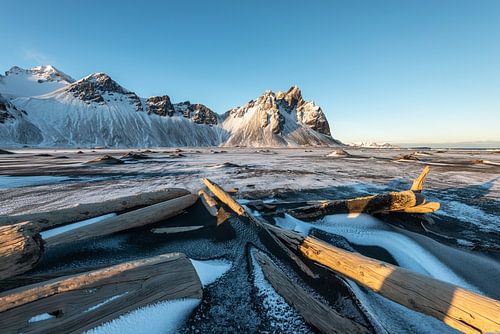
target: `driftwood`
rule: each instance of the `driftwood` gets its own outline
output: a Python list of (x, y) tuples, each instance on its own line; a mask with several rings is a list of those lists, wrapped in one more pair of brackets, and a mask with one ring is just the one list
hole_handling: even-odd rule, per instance
[(95, 203), (85, 203), (70, 207), (47, 212), (43, 212), (9, 216), (0, 216), (0, 225), (7, 225), (26, 221), (30, 221), (34, 223), (44, 230), (58, 226), (71, 223), (99, 216), (113, 212), (119, 212), (138, 207), (150, 205), (186, 195), (190, 193), (186, 189), (172, 188), (151, 192), (138, 194)]
[(5, 226), (0, 226), (0, 279), (8, 278), (27, 271), (34, 267), (39, 261), (43, 253), (43, 243), (39, 233), (39, 229), (35, 224), (28, 222), (19, 223)]
[(182, 213), (184, 209), (193, 205), (196, 201), (198, 196), (191, 194), (176, 198), (139, 209), (116, 216), (88, 225), (76, 228), (47, 238), (45, 242), (48, 247), (106, 235), (125, 230), (143, 226), (161, 221)]
[(323, 333), (370, 333), (371, 331), (362, 325), (354, 321), (339, 314), (328, 305), (312, 296), (306, 291), (295, 283), (265, 255), (259, 251), (254, 251), (255, 258), (262, 270), (265, 277), (271, 284), (278, 294), (280, 294), (290, 305), (294, 307), (309, 324)]
[(407, 191), (393, 192), (345, 200), (336, 200), (297, 208), (287, 211), (294, 217), (298, 219), (314, 219), (325, 215), (343, 213), (374, 213), (386, 211), (399, 211), (425, 203), (424, 196), (407, 189)]
[(245, 215), (245, 211), (241, 205), (236, 201), (219, 186), (208, 179), (204, 177), (203, 181), (204, 183), (211, 192), (230, 208), (240, 216), (244, 216)]
[(359, 254), (340, 249), (313, 237), (303, 237), (294, 232), (275, 227), (271, 230), (286, 244), (299, 251), (307, 258), (382, 295), (387, 298), (411, 309), (434, 317), (454, 328), (467, 333), (476, 333), (497, 332), (500, 328), (500, 302), (451, 284), (398, 267), (382, 261), (372, 259)]
[(152, 233), (159, 234), (175, 234), (194, 231), (199, 230), (205, 227), (206, 226), (200, 225), (202, 226), (182, 226), (174, 227), (156, 228), (151, 230)]
[(428, 202), (423, 204), (412, 207), (406, 208), (400, 211), (406, 213), (419, 214), (428, 213), (432, 213), (440, 209), (440, 203), (436, 202)]
[(426, 178), (430, 170), (430, 166), (426, 166), (418, 177), (414, 180), (410, 189), (411, 190), (415, 192), (420, 192), (423, 190), (423, 186)]
[[(0, 294), (0, 327), (4, 333), (18, 332), (29, 333), (81, 333), (137, 308), (160, 301), (184, 298), (202, 298), (202, 287), (193, 265), (185, 255), (180, 253), (172, 253), (146, 259), (124, 263), (110, 267), (80, 274), (62, 277), (41, 283), (15, 289)], [(35, 316), (44, 314), (53, 315), (49, 320), (33, 321)]]
[[(298, 251), (306, 258), (360, 284), (393, 301), (411, 309), (434, 317), (454, 328), (467, 333), (476, 333), (497, 332), (500, 328), (500, 302), (451, 284), (398, 267), (382, 261), (372, 259), (365, 256), (338, 248), (313, 237), (304, 237), (295, 232), (282, 229), (263, 222), (249, 214), (238, 202), (239, 210), (243, 212), (242, 216), (247, 216), (259, 226), (263, 226), (290, 247)], [(215, 194), (223, 203), (229, 199), (236, 202), (225, 192), (218, 196), (219, 191)]]
[(217, 203), (208, 193), (203, 190), (199, 190), (198, 194), (201, 200), (201, 201), (207, 210), (212, 216), (216, 217), (216, 222), (217, 226), (218, 226), (225, 222), (230, 216), (230, 214), (225, 211), (223, 207), (217, 208)]

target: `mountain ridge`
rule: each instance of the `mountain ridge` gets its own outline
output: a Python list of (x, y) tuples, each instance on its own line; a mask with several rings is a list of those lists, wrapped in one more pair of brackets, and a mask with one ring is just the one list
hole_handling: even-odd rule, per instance
[[(188, 101), (173, 103), (168, 95), (141, 97), (122, 86), (105, 73), (97, 72), (76, 80), (50, 65), (24, 69), (14, 66), (0, 77), (0, 97), (5, 105), (0, 116), (0, 144), (11, 146), (30, 145), (42, 147), (103, 146), (114, 147), (175, 146), (242, 146), (269, 147), (322, 146), (334, 146), (340, 143), (331, 137), (330, 127), (322, 109), (311, 101), (305, 101), (299, 88), (293, 85), (287, 92), (266, 92), (243, 106), (234, 108), (223, 114), (218, 114), (205, 105)], [(252, 116), (238, 117), (245, 114)], [(22, 132), (23, 136), (15, 135)]]

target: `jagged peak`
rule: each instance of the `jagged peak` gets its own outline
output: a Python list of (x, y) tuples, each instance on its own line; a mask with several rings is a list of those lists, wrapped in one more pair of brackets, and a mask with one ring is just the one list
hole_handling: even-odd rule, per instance
[(83, 86), (89, 86), (93, 89), (98, 91), (102, 93), (107, 92), (114, 92), (123, 94), (127, 94), (132, 93), (120, 85), (115, 81), (107, 74), (103, 72), (97, 72), (89, 75), (73, 83), (69, 89), (70, 91), (74, 91), (83, 88)]
[(24, 74), (29, 75), (34, 75), (37, 79), (47, 81), (64, 81), (68, 83), (72, 83), (75, 81), (73, 78), (49, 64), (50, 65), (41, 65), (33, 67), (29, 69), (24, 69), (18, 66), (12, 66), (9, 70), (5, 72), (5, 76), (14, 75)]

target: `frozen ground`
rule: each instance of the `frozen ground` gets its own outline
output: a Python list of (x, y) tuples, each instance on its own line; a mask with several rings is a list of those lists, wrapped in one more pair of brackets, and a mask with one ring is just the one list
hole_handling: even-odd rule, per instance
[[(366, 255), (379, 258), (483, 293), (499, 300), (500, 288), (494, 283), (500, 281), (500, 153), (492, 151), (424, 151), (414, 155), (420, 160), (400, 160), (397, 156), (414, 152), (405, 150), (347, 149), (349, 156), (327, 156), (333, 149), (312, 149), (188, 148), (179, 152), (174, 149), (160, 148), (145, 152), (150, 158), (116, 165), (90, 165), (84, 163), (107, 153), (117, 157), (130, 150), (62, 150), (16, 150), (14, 155), (0, 155), (0, 215), (46, 210), (169, 187), (185, 187), (194, 191), (202, 187), (201, 177), (207, 177), (226, 187), (238, 187), (240, 200), (261, 198), (267, 201), (291, 201), (332, 198), (337, 199), (388, 191), (407, 189), (426, 163), (432, 167), (424, 193), (428, 199), (441, 202), (441, 210), (422, 219), (381, 216), (352, 218), (344, 216), (332, 216), (313, 222), (298, 222), (282, 215), (271, 220), (284, 227), (325, 238), (334, 243), (336, 239)], [(272, 329), (278, 332), (305, 332), (312, 330), (273, 291), (254, 262), (248, 249), (254, 246), (273, 255), (273, 250), (251, 227), (234, 218), (220, 230), (207, 229), (189, 233), (182, 237), (167, 237), (150, 233), (150, 227), (53, 250), (47, 253), (37, 271), (50, 272), (79, 267), (90, 268), (173, 251), (184, 252), (195, 261), (215, 259), (218, 268), (212, 268), (214, 275), (231, 264), (231, 269), (217, 281), (206, 286), (203, 299), (178, 330), (182, 332), (264, 332)], [(437, 321), (409, 311), (357, 286), (334, 277), (318, 285), (312, 285), (298, 277), (289, 265), (274, 257), (275, 262), (305, 289), (316, 291), (340, 312), (355, 318), (380, 332), (422, 333), (443, 325)], [(196, 225), (212, 219), (198, 206), (189, 213), (175, 218), (175, 223)], [(438, 327), (441, 332), (447, 331), (447, 327)], [(290, 314), (288, 320), (281, 314)]]

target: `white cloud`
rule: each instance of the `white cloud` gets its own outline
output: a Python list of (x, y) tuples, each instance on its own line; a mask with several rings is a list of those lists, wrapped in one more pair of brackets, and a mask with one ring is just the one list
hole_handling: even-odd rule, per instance
[(32, 62), (34, 62), (38, 65), (54, 64), (54, 59), (50, 56), (38, 50), (34, 49), (25, 49), (23, 52), (23, 56), (24, 60)]

